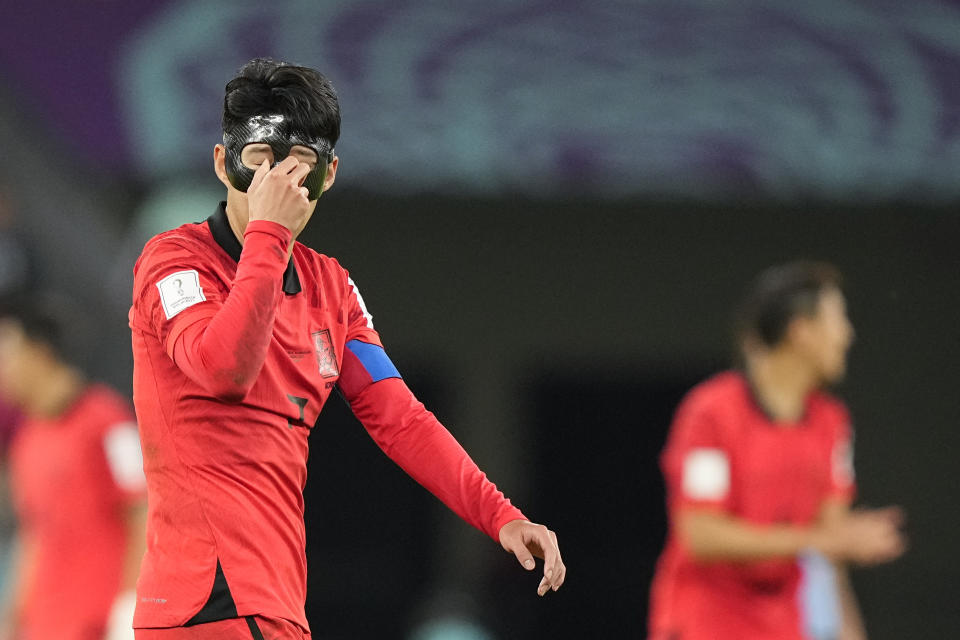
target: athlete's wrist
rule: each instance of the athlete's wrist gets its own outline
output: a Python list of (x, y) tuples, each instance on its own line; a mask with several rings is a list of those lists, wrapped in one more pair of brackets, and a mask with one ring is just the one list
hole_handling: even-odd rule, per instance
[(287, 227), (280, 223), (270, 220), (258, 219), (249, 221), (244, 232), (245, 245), (248, 238), (252, 234), (266, 234), (274, 237), (283, 243), (285, 247), (293, 238), (293, 232)]
[(838, 559), (841, 554), (836, 536), (825, 526), (820, 523), (809, 528), (807, 532), (805, 550), (812, 550), (832, 560)]
[(519, 520), (522, 521), (530, 521), (524, 514), (510, 504), (509, 509), (500, 514), (494, 522), (493, 524), (492, 531), (495, 534), (494, 539), (498, 542), (500, 542), (500, 535), (504, 527), (511, 522)]

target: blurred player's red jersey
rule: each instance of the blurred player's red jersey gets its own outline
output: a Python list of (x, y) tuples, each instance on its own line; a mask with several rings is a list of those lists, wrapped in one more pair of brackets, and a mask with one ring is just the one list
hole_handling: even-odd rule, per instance
[[(150, 240), (135, 268), (134, 301), (130, 312), (134, 357), (134, 398), (140, 422), (149, 497), (146, 553), (137, 590), (136, 628), (164, 628), (257, 614), (291, 621), (308, 631), (304, 612), (306, 572), (303, 489), (306, 481), (307, 437), (336, 384), (374, 439), (399, 464), (475, 526), (494, 536), (501, 525), (522, 515), (480, 473), (459, 446), (411, 394), (387, 358), (357, 289), (337, 261), (296, 243), (280, 292), (279, 285), (291, 232), (274, 223), (255, 221), (248, 226), (242, 251), (222, 207), (206, 223), (185, 225)], [(243, 333), (263, 330), (245, 324), (244, 307), (229, 307), (242, 281), (260, 286), (250, 304), (276, 307), (266, 358), (249, 393), (232, 402), (218, 400), (209, 389), (217, 383), (201, 370), (187, 376), (174, 359), (179, 338), (197, 324), (226, 318), (225, 330), (240, 332), (238, 353), (223, 353), (221, 357), (243, 359)], [(238, 310), (236, 316), (217, 314), (222, 310)]]
[(803, 640), (798, 598), (800, 570), (795, 559), (743, 563), (723, 562), (699, 562), (693, 559), (676, 533), (675, 523), (678, 510), (687, 507), (707, 508), (758, 524), (810, 525), (817, 517), (824, 501), (833, 496), (849, 501), (853, 491), (849, 420), (844, 406), (823, 392), (809, 396), (804, 417), (799, 422), (786, 424), (772, 421), (759, 406), (744, 375), (728, 371), (709, 380), (692, 390), (678, 408), (661, 461), (666, 482), (668, 514), (672, 524), (665, 549), (659, 561), (651, 592), (650, 638), (658, 640)]
[(63, 640), (100, 640), (104, 635), (108, 616), (120, 586), (127, 541), (125, 507), (143, 499), (143, 479), (135, 425), (129, 405), (119, 394), (103, 386), (89, 386), (60, 417), (48, 419), (25, 418), (11, 445), (10, 470), (13, 496), (25, 542), (30, 545), (30, 573), (26, 578), (18, 637)]

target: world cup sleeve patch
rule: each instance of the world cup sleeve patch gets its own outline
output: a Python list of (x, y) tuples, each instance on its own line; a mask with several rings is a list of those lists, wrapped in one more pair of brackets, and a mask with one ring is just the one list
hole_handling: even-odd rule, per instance
[(707, 448), (698, 448), (690, 451), (684, 460), (682, 483), (684, 494), (688, 499), (710, 501), (724, 500), (727, 496), (730, 488), (730, 467), (728, 458), (725, 452), (719, 449)]
[(167, 319), (171, 319), (183, 310), (206, 300), (199, 282), (199, 273), (195, 270), (177, 271), (161, 279), (156, 285), (159, 291), (162, 306)]
[(324, 378), (338, 377), (340, 373), (329, 330), (325, 329), (312, 333), (320, 375)]

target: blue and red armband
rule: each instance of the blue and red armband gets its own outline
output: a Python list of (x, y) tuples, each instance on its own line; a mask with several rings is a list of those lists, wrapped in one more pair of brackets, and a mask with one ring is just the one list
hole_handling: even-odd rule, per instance
[(386, 353), (382, 346), (363, 342), (358, 340), (350, 340), (346, 344), (338, 385), (347, 398), (353, 397), (371, 384), (390, 378), (403, 378)]

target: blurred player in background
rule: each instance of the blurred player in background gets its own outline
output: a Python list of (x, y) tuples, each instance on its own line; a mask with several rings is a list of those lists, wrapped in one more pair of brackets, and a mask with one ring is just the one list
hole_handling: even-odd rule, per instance
[(388, 357), (356, 286), (338, 262), (294, 241), (313, 215), (319, 196), (333, 185), (339, 161), (333, 151), (341, 129), (337, 96), (327, 80), (314, 69), (254, 59), (226, 86), (223, 117), (223, 144), (214, 148), (214, 168), (228, 195), (206, 222), (184, 225), (148, 241), (135, 268), (133, 302), (130, 314), (134, 359), (134, 400), (140, 422), (149, 498), (148, 546), (138, 587), (135, 625), (138, 638), (309, 638), (305, 611), (306, 571), (303, 490), (306, 479), (307, 438), (326, 400), (336, 387), (377, 444), (410, 475), (471, 524), (502, 544), (526, 569), (534, 569), (534, 554), (545, 559), (539, 595), (561, 587), (565, 572), (553, 532), (529, 522), (482, 473), (445, 428), (415, 398)]
[(738, 335), (744, 370), (719, 374), (692, 390), (678, 408), (661, 461), (666, 483), (670, 533), (651, 588), (650, 640), (802, 640), (803, 634), (798, 594), (800, 575), (797, 557), (812, 549), (833, 561), (842, 617), (838, 639), (864, 640), (864, 626), (847, 575), (845, 564), (871, 565), (893, 560), (905, 550), (899, 509), (850, 510), (854, 489), (850, 419), (845, 406), (822, 390), (843, 377), (853, 334), (836, 269), (819, 263), (794, 263), (770, 269), (759, 276), (741, 308)]
[[(18, 208), (12, 196), (12, 191), (4, 179), (0, 177), (0, 300), (14, 296), (26, 290), (30, 282), (33, 261), (26, 240), (18, 231)], [(5, 601), (10, 588), (9, 571), (15, 536), (15, 519), (9, 492), (7, 466), (10, 442), (21, 421), (21, 413), (0, 394), (0, 584), (4, 585), (0, 597), (0, 602)]]
[(86, 381), (80, 371), (70, 364), (63, 348), (65, 333), (73, 327), (63, 320), (66, 310), (49, 301), (38, 302), (35, 296), (6, 301), (0, 307), (0, 394), (22, 412), (24, 418), (11, 443), (9, 474), (18, 523), (18, 549), (3, 620), (4, 637), (14, 640), (115, 640), (133, 637), (130, 629), (135, 601), (133, 589), (144, 548), (145, 512), (145, 486), (137, 429), (129, 403), (113, 389)]

